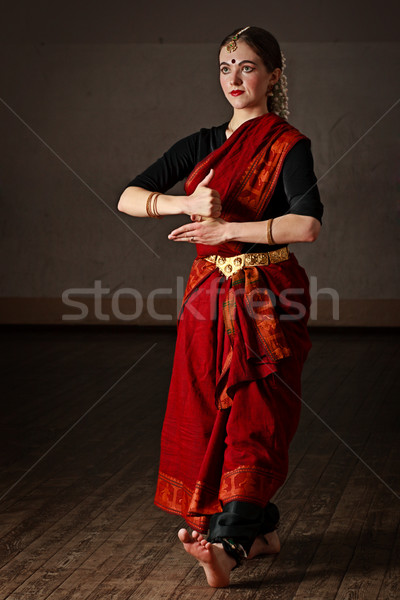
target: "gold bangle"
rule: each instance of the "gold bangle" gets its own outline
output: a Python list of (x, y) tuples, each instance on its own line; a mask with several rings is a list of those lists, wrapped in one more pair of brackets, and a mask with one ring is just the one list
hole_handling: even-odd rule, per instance
[(146, 211), (149, 217), (152, 217), (151, 204), (152, 199), (156, 192), (151, 192), (147, 199), (146, 204)]
[(156, 205), (157, 197), (161, 194), (157, 192), (151, 192), (147, 199), (146, 204), (146, 211), (149, 217), (154, 218), (162, 218), (159, 214), (156, 209)]
[(272, 233), (272, 224), (274, 219), (272, 218), (267, 221), (267, 244), (270, 245), (275, 245), (276, 243), (273, 238)]
[(158, 193), (154, 196), (153, 201), (153, 214), (155, 218), (161, 219), (163, 217), (158, 213), (157, 206), (157, 201), (160, 194), (161, 193)]

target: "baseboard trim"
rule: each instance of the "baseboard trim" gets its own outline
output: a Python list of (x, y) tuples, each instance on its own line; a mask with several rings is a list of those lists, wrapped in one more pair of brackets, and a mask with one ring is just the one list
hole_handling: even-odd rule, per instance
[[(176, 299), (157, 298), (150, 304), (151, 310), (148, 310), (149, 303), (144, 300), (142, 310), (139, 311), (134, 299), (120, 297), (117, 308), (110, 298), (101, 298), (101, 306), (92, 298), (86, 297), (74, 298), (75, 306), (64, 304), (61, 298), (4, 298), (0, 299), (0, 324), (37, 324), (74, 326), (79, 325), (99, 325), (175, 327), (180, 304)], [(319, 299), (313, 302), (309, 323), (309, 327), (400, 327), (400, 299), (344, 299), (339, 301), (338, 314), (334, 314), (332, 301)]]

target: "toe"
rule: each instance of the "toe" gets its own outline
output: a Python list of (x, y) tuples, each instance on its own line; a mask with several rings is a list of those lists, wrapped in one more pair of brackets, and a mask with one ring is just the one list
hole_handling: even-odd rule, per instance
[(183, 528), (178, 531), (178, 536), (181, 542), (184, 543), (188, 543), (191, 541), (191, 537), (187, 530)]

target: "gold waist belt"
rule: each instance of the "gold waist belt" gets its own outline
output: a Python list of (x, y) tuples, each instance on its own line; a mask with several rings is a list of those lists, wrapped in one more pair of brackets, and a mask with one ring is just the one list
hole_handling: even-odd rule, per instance
[(267, 265), (271, 263), (277, 263), (289, 259), (289, 252), (288, 245), (279, 249), (263, 253), (246, 253), (230, 257), (225, 257), (217, 255), (210, 255), (203, 258), (206, 260), (215, 264), (219, 270), (227, 279), (242, 268), (261, 265)]

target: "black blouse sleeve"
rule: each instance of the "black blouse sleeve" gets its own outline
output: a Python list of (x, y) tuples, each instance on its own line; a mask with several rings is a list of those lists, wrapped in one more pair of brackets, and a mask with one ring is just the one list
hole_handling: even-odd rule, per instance
[(311, 149), (311, 141), (307, 138), (299, 141), (293, 146), (286, 156), (282, 170), (282, 177), (284, 190), (289, 206), (287, 213), (316, 217), (322, 224), (323, 207), (317, 185), (317, 179), (314, 172), (314, 164)]
[(221, 146), (226, 139), (225, 132), (228, 122), (218, 126), (214, 126), (210, 128), (202, 128), (198, 131), (181, 139), (172, 146), (155, 162), (151, 165), (143, 172), (135, 177), (127, 186), (137, 186), (148, 190), (164, 193), (172, 187), (178, 182), (186, 178), (192, 171), (196, 165), (210, 153)]
[(192, 134), (178, 141), (171, 147), (156, 161), (140, 174), (135, 177), (127, 186), (138, 186), (150, 191), (155, 191), (164, 193), (171, 188), (178, 182), (188, 176), (193, 169), (196, 163), (197, 134)]

